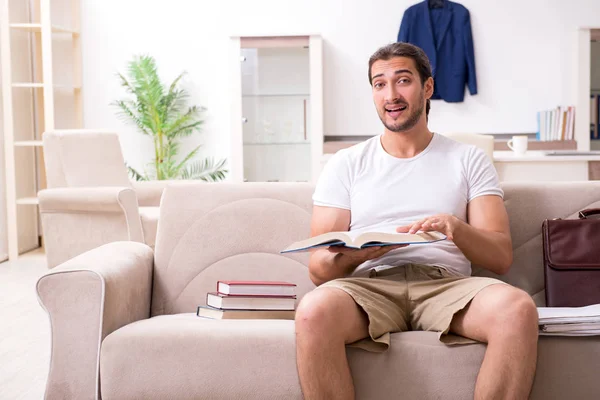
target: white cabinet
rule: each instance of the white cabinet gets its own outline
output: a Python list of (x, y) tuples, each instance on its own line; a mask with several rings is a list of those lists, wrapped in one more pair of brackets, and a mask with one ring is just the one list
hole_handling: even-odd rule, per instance
[[(518, 155), (510, 151), (494, 151), (494, 165), (501, 182), (522, 182), (551, 181), (555, 182), (560, 181), (587, 181), (589, 178), (589, 163), (593, 161), (600, 162), (600, 155), (567, 155), (549, 156), (545, 155), (543, 151), (529, 151), (524, 155)], [(333, 154), (324, 154), (321, 159), (322, 167), (326, 164)]]
[(545, 155), (543, 151), (529, 151), (524, 155), (519, 155), (509, 151), (494, 151), (494, 164), (499, 176), (500, 181), (512, 182), (519, 181), (585, 181), (589, 179), (589, 162), (594, 161), (600, 161), (600, 156), (596, 155), (557, 155), (551, 156)]
[(305, 181), (314, 182), (320, 170), (323, 142), (323, 103), (322, 40), (320, 36), (279, 36), (275, 37), (232, 37), (230, 53), (232, 67), (231, 112), (231, 156), (230, 160), (231, 178), (235, 181), (280, 181), (284, 182)]

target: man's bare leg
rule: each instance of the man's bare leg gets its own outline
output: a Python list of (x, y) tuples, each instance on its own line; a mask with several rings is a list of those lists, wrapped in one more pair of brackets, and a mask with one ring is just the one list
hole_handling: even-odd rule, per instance
[(307, 294), (302, 300), (297, 310), (295, 323), (296, 329), (297, 363), (298, 371), (305, 400), (324, 399), (328, 400), (337, 399), (355, 399), (354, 387), (348, 364), (345, 345), (361, 339), (368, 336), (368, 319), (365, 313), (354, 301), (351, 296), (340, 289), (332, 288), (319, 288)]
[(468, 307), (456, 315), (451, 325), (451, 331), (476, 340), (488, 343), (483, 363), (478, 376), (475, 389), (475, 400), (483, 399), (487, 400), (506, 399), (516, 400), (527, 399), (530, 393), (535, 373), (537, 358), (538, 316), (536, 306), (528, 294), (521, 290), (507, 285), (499, 285), (488, 286), (477, 294)]

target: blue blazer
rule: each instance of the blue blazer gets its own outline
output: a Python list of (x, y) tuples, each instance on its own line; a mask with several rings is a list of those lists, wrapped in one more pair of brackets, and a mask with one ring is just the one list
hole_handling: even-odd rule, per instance
[(473, 42), (469, 11), (460, 4), (445, 0), (441, 9), (430, 9), (427, 0), (407, 8), (404, 14), (398, 35), (398, 42), (407, 42), (422, 48), (430, 60), (434, 81), (434, 93), (431, 99), (442, 99), (448, 102), (463, 102), (466, 83), (471, 95), (475, 95), (477, 91), (476, 75)]

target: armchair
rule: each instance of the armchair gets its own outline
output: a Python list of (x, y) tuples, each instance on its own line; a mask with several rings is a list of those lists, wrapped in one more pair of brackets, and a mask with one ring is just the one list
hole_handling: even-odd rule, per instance
[(49, 269), (80, 254), (104, 244), (116, 241), (132, 241), (141, 242), (153, 247), (155, 242), (160, 200), (166, 182), (133, 182), (129, 180), (117, 133), (88, 130), (58, 130), (43, 133), (44, 157), (48, 188), (39, 192), (41, 221)]

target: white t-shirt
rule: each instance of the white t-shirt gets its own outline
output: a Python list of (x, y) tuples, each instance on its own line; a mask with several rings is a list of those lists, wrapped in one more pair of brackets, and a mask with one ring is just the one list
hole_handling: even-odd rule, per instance
[[(425, 217), (442, 213), (454, 215), (463, 221), (467, 221), (467, 203), (473, 199), (483, 195), (495, 195), (503, 197), (496, 171), (489, 157), (480, 149), (472, 145), (464, 144), (435, 133), (427, 148), (413, 158), (397, 158), (387, 153), (381, 143), (381, 134), (361, 143), (335, 153), (324, 167), (317, 183), (313, 197), (314, 205), (333, 207), (351, 210), (350, 232), (358, 234), (367, 231), (395, 232), (396, 227), (409, 224)], [(466, 276), (471, 275), (471, 264), (454, 243), (448, 239), (431, 244), (410, 246), (390, 251), (382, 257), (362, 263), (354, 272), (354, 276), (364, 275), (373, 267), (414, 263), (444, 267), (451, 273)]]

